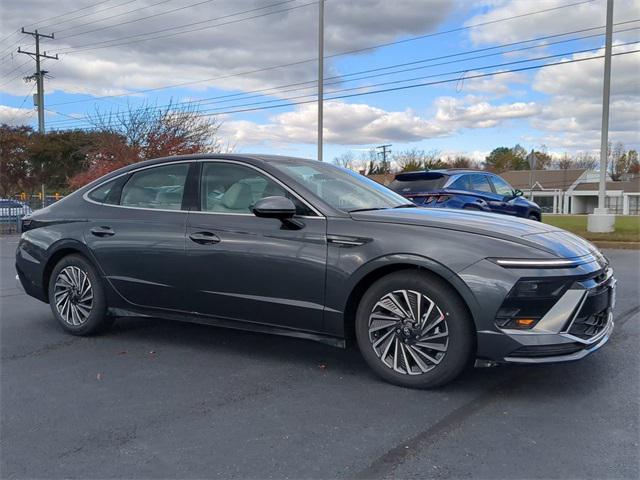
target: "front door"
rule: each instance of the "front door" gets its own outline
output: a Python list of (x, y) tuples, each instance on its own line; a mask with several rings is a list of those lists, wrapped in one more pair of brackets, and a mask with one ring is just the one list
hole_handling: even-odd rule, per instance
[(499, 204), (496, 210), (500, 213), (511, 215), (518, 215), (518, 208), (516, 202), (517, 197), (514, 194), (514, 189), (505, 181), (500, 177), (495, 175), (491, 175), (490, 178), (497, 196), (497, 200)]
[[(258, 169), (230, 161), (203, 161), (200, 185), (200, 211), (190, 211), (187, 226), (187, 268), (194, 312), (222, 318), (311, 331), (322, 331), (327, 247), (326, 238), (326, 219), (314, 212), (278, 181)], [(288, 196), (296, 203), (302, 228), (292, 229), (277, 219), (255, 217), (250, 208), (260, 198), (276, 195)]]

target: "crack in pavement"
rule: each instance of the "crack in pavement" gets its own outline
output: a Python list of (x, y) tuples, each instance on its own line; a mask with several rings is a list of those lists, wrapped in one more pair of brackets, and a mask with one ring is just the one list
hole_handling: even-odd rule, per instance
[(505, 394), (514, 380), (533, 375), (530, 373), (513, 375), (490, 390), (485, 392), (459, 407), (425, 430), (402, 442), (379, 457), (362, 470), (349, 477), (355, 479), (375, 479), (389, 477), (396, 468), (412, 457), (428, 448), (457, 429), (461, 427), (468, 418), (479, 412), (499, 399), (501, 395)]
[(34, 357), (42, 355), (50, 352), (55, 351), (78, 342), (82, 341), (82, 339), (77, 337), (73, 337), (66, 340), (56, 343), (48, 344), (40, 348), (26, 353), (3, 356), (0, 359), (0, 361), (8, 361), (21, 359), (30, 357)]
[[(348, 478), (361, 479), (375, 479), (388, 477), (402, 464), (410, 458), (434, 445), (443, 438), (462, 426), (466, 420), (498, 400), (501, 395), (507, 393), (508, 388), (516, 378), (520, 380), (527, 377), (531, 377), (535, 375), (534, 371), (512, 376), (492, 389), (483, 393), (451, 412), (427, 429), (400, 443), (376, 459), (365, 468)], [(640, 304), (623, 311), (616, 319), (616, 323), (621, 326), (640, 312)]]

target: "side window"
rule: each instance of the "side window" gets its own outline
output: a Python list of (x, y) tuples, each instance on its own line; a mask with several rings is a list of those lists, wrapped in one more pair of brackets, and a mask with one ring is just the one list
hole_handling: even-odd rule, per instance
[(155, 167), (143, 170), (133, 174), (122, 189), (120, 206), (172, 210), (180, 210), (181, 208), (187, 174), (189, 167), (189, 163), (182, 163)]
[(512, 196), (513, 192), (513, 188), (505, 181), (501, 177), (497, 176), (491, 176), (491, 179), (497, 194), (504, 196)]
[(122, 177), (114, 180), (107, 182), (99, 186), (90, 192), (88, 196), (91, 200), (102, 203), (111, 204), (115, 204), (119, 203), (117, 198), (122, 181)]
[(470, 176), (471, 186), (471, 190), (485, 192), (493, 192), (487, 176), (483, 174), (474, 174)]
[(261, 198), (272, 196), (284, 196), (290, 198), (296, 206), (297, 214), (302, 215), (313, 215), (309, 208), (282, 187), (264, 175), (252, 168), (236, 164), (219, 162), (209, 162), (203, 164), (201, 183), (201, 210), (210, 212), (227, 213), (242, 213), (251, 214), (251, 207)]
[(461, 190), (470, 190), (471, 188), (470, 189), (469, 175), (462, 175), (452, 183), (452, 184), (447, 187), (448, 189)]

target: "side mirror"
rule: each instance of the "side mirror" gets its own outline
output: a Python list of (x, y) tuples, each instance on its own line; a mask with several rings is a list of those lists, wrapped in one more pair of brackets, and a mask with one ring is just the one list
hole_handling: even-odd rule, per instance
[(258, 217), (267, 218), (275, 218), (283, 220), (292, 218), (296, 214), (296, 209), (294, 203), (290, 199), (283, 196), (271, 196), (262, 198), (256, 202), (252, 208), (253, 213)]
[(252, 208), (253, 213), (258, 217), (267, 218), (278, 218), (283, 224), (283, 228), (297, 230), (304, 227), (304, 223), (297, 219), (293, 218), (296, 213), (296, 208), (292, 200), (283, 196), (270, 196), (258, 200)]
[(514, 197), (518, 197), (523, 196), (523, 192), (519, 189), (514, 189), (513, 194)]

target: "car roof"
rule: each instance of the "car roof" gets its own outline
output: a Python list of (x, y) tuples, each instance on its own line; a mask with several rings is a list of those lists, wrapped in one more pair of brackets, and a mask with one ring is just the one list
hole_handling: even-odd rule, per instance
[(448, 169), (438, 169), (404, 172), (398, 173), (395, 177), (396, 180), (403, 181), (407, 181), (423, 179), (432, 179), (455, 175), (470, 173), (483, 174), (491, 174), (489, 172), (473, 169), (460, 169), (450, 168)]
[(490, 173), (485, 171), (476, 169), (460, 168), (449, 168), (445, 169), (440, 169), (428, 170), (432, 172), (437, 172), (450, 174), (465, 173), (481, 173), (485, 174)]
[(255, 161), (269, 163), (276, 161), (280, 162), (301, 163), (307, 162), (312, 163), (316, 160), (285, 156), (262, 154), (242, 154), (202, 153), (198, 154), (179, 155), (164, 157), (136, 162), (118, 170), (120, 172), (136, 169), (143, 167), (178, 161), (199, 160), (217, 160), (215, 159), (246, 161), (252, 164), (251, 160)]

